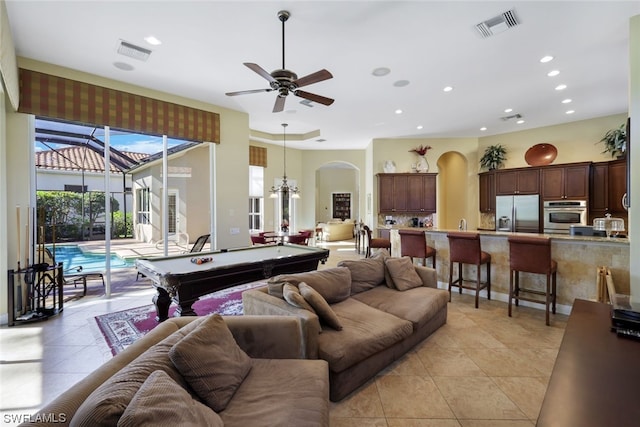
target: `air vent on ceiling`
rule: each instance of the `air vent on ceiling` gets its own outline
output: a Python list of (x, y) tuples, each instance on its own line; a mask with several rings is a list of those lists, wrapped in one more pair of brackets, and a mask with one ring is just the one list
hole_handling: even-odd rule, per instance
[(486, 38), (504, 31), (510, 28), (520, 24), (515, 14), (514, 10), (510, 10), (492, 18), (487, 20), (476, 25), (476, 28), (482, 37)]
[(505, 121), (521, 119), (522, 117), (522, 115), (520, 114), (515, 114), (513, 115), (501, 117), (501, 120)]
[(125, 41), (121, 39), (117, 49), (118, 53), (122, 55), (142, 61), (147, 61), (152, 51), (148, 49), (141, 47)]

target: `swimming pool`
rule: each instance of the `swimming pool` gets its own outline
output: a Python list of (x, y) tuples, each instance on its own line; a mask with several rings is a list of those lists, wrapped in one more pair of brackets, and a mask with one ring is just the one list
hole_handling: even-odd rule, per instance
[[(82, 271), (86, 272), (99, 271), (104, 271), (106, 259), (105, 255), (101, 254), (84, 253), (77, 245), (56, 245), (54, 255), (56, 262), (63, 262), (63, 267), (65, 271), (73, 270), (82, 265)], [(135, 259), (124, 259), (113, 253), (111, 255), (111, 268), (118, 268), (131, 267), (135, 266)], [(52, 247), (48, 245), (48, 249), (53, 251)]]

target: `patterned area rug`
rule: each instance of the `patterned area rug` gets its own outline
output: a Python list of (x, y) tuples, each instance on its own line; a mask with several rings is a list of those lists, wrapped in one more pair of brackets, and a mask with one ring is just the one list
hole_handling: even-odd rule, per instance
[[(98, 328), (114, 356), (158, 325), (154, 304), (107, 314), (95, 317)], [(253, 282), (222, 290), (202, 297), (192, 306), (199, 317), (213, 313), (224, 315), (243, 315), (242, 300), (242, 291), (266, 285), (266, 282)], [(169, 316), (173, 316), (177, 307), (173, 303), (169, 311)]]

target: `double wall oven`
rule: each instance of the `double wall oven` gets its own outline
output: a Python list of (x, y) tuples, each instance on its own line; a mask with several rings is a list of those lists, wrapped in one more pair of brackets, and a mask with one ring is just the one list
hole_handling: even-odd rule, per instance
[(569, 234), (572, 225), (587, 225), (587, 200), (559, 200), (557, 201), (545, 201), (543, 205), (543, 221), (544, 233), (548, 233)]

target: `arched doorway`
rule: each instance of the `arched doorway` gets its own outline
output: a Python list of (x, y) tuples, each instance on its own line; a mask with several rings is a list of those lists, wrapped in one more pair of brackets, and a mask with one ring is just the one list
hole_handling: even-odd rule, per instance
[(468, 221), (471, 220), (475, 225), (475, 220), (468, 218), (468, 203), (469, 187), (470, 183), (468, 177), (468, 161), (460, 152), (451, 152), (445, 153), (439, 157), (437, 162), (438, 170), (438, 185), (437, 192), (438, 196), (437, 217), (437, 227), (441, 229), (457, 229), (460, 219), (464, 218)]
[(349, 162), (335, 161), (324, 164), (316, 170), (316, 181), (315, 196), (316, 200), (315, 209), (315, 223), (326, 222), (334, 218), (335, 214), (337, 218), (346, 219), (359, 219), (361, 215), (360, 210), (360, 170)]

